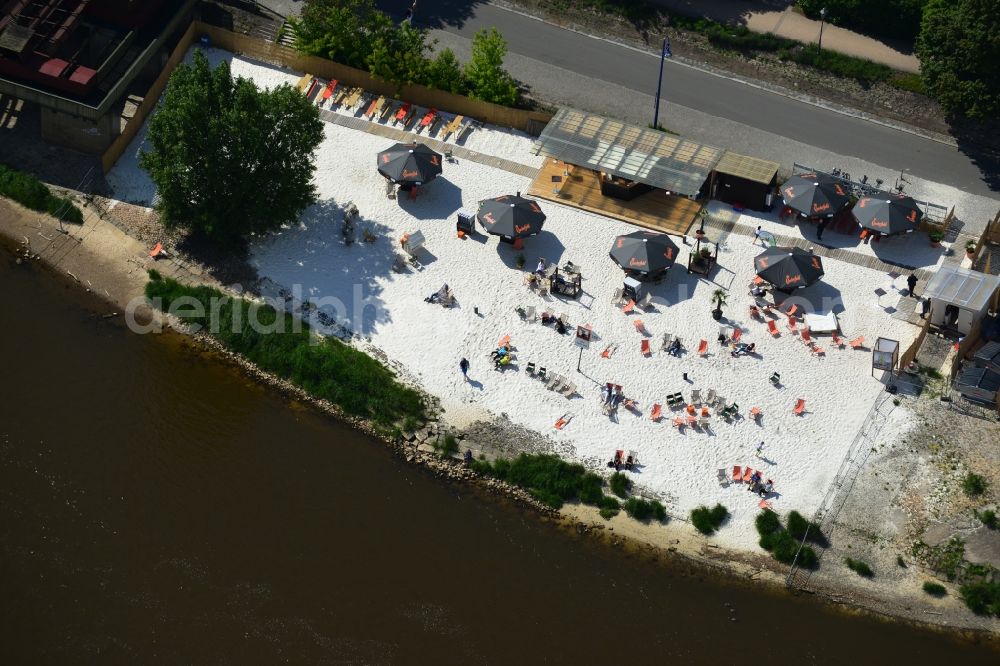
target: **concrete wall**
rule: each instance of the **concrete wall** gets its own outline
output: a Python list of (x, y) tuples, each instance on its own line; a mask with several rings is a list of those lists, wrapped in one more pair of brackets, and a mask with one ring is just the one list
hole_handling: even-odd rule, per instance
[(102, 154), (114, 142), (120, 131), (120, 120), (117, 113), (109, 112), (95, 121), (42, 106), (41, 111), (41, 135), (45, 141), (90, 154)]

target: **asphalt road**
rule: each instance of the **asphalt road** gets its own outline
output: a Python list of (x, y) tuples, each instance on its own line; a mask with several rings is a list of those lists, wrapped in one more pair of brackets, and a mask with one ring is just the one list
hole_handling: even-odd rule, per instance
[[(949, 145), (819, 107), (669, 61), (665, 67), (663, 99), (679, 106), (761, 130), (835, 153), (890, 167), (973, 194), (993, 197), (1000, 189), (997, 160), (974, 154), (972, 147)], [(643, 95), (654, 95), (659, 62), (657, 57), (602, 40), (598, 40), (475, 0), (443, 0), (432, 3), (417, 6), (416, 24), (470, 40), (479, 29), (496, 26), (508, 42), (509, 52), (591, 78), (597, 87), (604, 81)], [(401, 17), (408, 0), (382, 0), (377, 4), (395, 17)], [(537, 95), (544, 98), (546, 91), (535, 83)], [(588, 91), (580, 90), (581, 99), (586, 98)], [(726, 148), (723, 140), (715, 143)]]

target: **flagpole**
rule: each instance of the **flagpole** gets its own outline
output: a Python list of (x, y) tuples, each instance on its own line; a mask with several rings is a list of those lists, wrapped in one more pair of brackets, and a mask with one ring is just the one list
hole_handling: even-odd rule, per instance
[(655, 100), (654, 110), (653, 129), (659, 128), (658, 119), (659, 107), (662, 83), (663, 69), (665, 58), (672, 54), (670, 52), (670, 47), (669, 38), (665, 37), (661, 49), (661, 58), (657, 90)]

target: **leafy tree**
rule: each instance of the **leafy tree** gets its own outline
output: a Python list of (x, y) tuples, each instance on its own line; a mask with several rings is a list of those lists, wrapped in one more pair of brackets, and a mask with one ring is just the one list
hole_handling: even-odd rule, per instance
[(911, 40), (915, 39), (920, 29), (921, 15), (926, 0), (798, 0), (799, 5), (808, 17), (819, 20), (821, 9), (826, 9), (828, 22), (868, 34), (883, 37), (895, 37)]
[(467, 85), (462, 68), (452, 49), (446, 48), (438, 54), (436, 58), (428, 63), (424, 78), (425, 85), (456, 94), (462, 94), (466, 92)]
[(1000, 42), (1000, 14), (995, 0), (929, 0), (924, 10), (920, 33), (916, 45), (923, 80), (928, 92), (940, 102), (947, 112), (976, 119), (988, 119), (1000, 116)]
[(517, 84), (513, 78), (503, 67), (503, 61), (507, 51), (507, 44), (495, 27), (478, 31), (473, 40), (471, 61), (466, 65), (465, 73), (472, 97), (485, 101), (512, 107), (517, 101), (519, 96)]
[(261, 92), (251, 80), (233, 77), (225, 61), (213, 70), (201, 52), (196, 50), (192, 65), (178, 65), (171, 77), (160, 108), (149, 123), (148, 140), (153, 149), (140, 155), (140, 166), (147, 171), (158, 189), (158, 208), (167, 227), (184, 227), (222, 244), (232, 245), (247, 233), (262, 233), (295, 219), (315, 198), (312, 176), (314, 171), (313, 152), (322, 139), (322, 125), (315, 107), (288, 84)]
[(375, 43), (375, 37), (392, 25), (391, 19), (376, 7), (375, 0), (310, 0), (302, 7), (301, 18), (289, 21), (296, 36), (296, 47), (300, 52), (325, 58), (358, 68), (366, 68)]
[(426, 31), (403, 24), (397, 28), (390, 22), (378, 28), (372, 38), (372, 49), (367, 57), (366, 64), (371, 74), (398, 86), (414, 83), (422, 83), (426, 78), (426, 70), (429, 63), (425, 55), (428, 48), (426, 40)]

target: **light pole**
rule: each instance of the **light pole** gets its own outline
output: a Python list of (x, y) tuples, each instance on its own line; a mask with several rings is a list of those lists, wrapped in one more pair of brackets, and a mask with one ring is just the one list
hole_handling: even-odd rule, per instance
[(818, 51), (822, 51), (822, 41), (823, 31), (825, 20), (827, 14), (827, 10), (824, 6), (820, 11), (821, 23), (821, 27), (819, 35)]
[(658, 117), (663, 71), (664, 59), (672, 56), (669, 37), (665, 37), (663, 41), (661, 53), (661, 58), (657, 90), (655, 100), (654, 110), (653, 129), (658, 129)]

